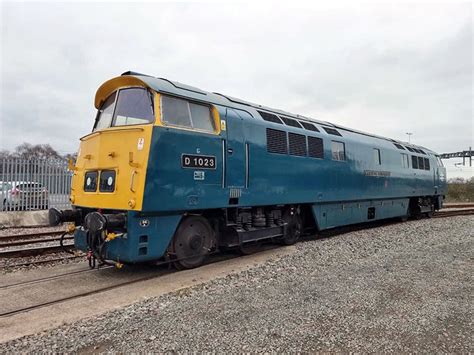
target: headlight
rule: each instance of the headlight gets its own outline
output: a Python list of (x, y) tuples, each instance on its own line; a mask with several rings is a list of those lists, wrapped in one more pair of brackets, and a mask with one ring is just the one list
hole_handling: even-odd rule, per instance
[(103, 170), (105, 171), (101, 171), (99, 188), (100, 192), (112, 192), (115, 190), (115, 186), (116, 172), (113, 170)]
[(97, 189), (97, 182), (98, 172), (96, 171), (89, 171), (91, 172), (86, 172), (84, 182), (84, 191), (89, 192), (95, 192)]

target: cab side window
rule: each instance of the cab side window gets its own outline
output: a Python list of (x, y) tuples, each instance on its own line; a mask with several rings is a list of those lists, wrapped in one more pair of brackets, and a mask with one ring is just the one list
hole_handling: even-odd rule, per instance
[(116, 92), (112, 93), (102, 105), (99, 110), (94, 129), (94, 131), (97, 130), (110, 127), (112, 120), (115, 103)]
[(181, 99), (163, 95), (161, 97), (162, 121), (167, 125), (192, 128), (198, 130), (210, 132), (214, 132), (215, 129), (214, 124), (214, 120), (212, 116), (211, 109), (209, 106), (191, 102)]

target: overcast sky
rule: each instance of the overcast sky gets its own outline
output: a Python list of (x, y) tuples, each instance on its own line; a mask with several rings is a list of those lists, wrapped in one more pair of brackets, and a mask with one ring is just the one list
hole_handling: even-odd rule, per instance
[[(258, 6), (251, 2), (229, 4), (165, 3), (136, 5), (79, 3), (75, 4), (1, 2), (1, 42), (0, 149), (11, 150), (21, 142), (48, 143), (62, 153), (77, 151), (79, 137), (90, 132), (95, 114), (93, 101), (96, 90), (101, 83), (129, 69), (182, 82), (207, 90), (220, 92), (258, 103), (398, 139), (407, 140), (406, 132), (413, 132), (411, 141), (439, 152), (460, 151), (473, 145), (473, 32), (471, 3), (443, 4), (378, 4), (283, 7), (265, 3)], [(473, 176), (473, 169), (453, 167), (450, 160), (448, 176)]]

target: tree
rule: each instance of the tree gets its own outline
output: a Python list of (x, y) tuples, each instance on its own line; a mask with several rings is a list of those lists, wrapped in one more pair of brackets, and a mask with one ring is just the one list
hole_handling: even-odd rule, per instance
[(49, 144), (39, 144), (33, 145), (29, 143), (23, 143), (15, 148), (15, 152), (12, 154), (16, 157), (24, 159), (37, 159), (54, 158), (56, 159), (61, 158), (57, 151), (52, 148)]

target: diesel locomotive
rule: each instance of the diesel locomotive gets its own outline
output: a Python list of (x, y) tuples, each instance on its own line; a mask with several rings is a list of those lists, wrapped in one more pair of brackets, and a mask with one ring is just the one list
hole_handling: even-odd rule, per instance
[(89, 257), (103, 262), (132, 263), (170, 261), (180, 269), (198, 267), (210, 253), (225, 248), (238, 248), (245, 253), (262, 240), (270, 240), (285, 244), (294, 244), (304, 231), (311, 228), (318, 231), (341, 226), (383, 219), (429, 216), (442, 207), (446, 186), (446, 172), (438, 155), (427, 148), (371, 134), (252, 103), (223, 94), (207, 92), (181, 83), (132, 72), (127, 72), (102, 84), (97, 91), (95, 98), (96, 116), (92, 132), (81, 138), (76, 164), (72, 165), (73, 175), (70, 199), (72, 206), (70, 210), (49, 210), (50, 225), (73, 221), (74, 247), (89, 253)]

